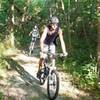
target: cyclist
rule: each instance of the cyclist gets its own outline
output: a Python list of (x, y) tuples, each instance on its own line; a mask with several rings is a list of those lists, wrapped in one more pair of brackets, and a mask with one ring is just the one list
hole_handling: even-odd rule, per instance
[(33, 29), (29, 34), (30, 37), (32, 34), (32, 37), (29, 49), (29, 55), (31, 55), (32, 50), (33, 52), (35, 41), (36, 43), (36, 39), (40, 37), (39, 34), (39, 30), (36, 24)]
[[(61, 44), (61, 46), (64, 56), (67, 56), (68, 54), (66, 50), (65, 43), (63, 37), (62, 29), (59, 27), (59, 19), (55, 16), (54, 15), (51, 19), (51, 23), (48, 24), (50, 25), (45, 26), (44, 31), (40, 39), (40, 46), (41, 50), (40, 55), (39, 66), (37, 74), (38, 79), (40, 75), (40, 70), (43, 66), (43, 62), (47, 55), (45, 52), (49, 51), (48, 50), (49, 47), (51, 53), (54, 55), (55, 55), (56, 45), (56, 40), (58, 36), (59, 36)], [(52, 56), (52, 60), (53, 66), (51, 67), (55, 68), (55, 56)]]

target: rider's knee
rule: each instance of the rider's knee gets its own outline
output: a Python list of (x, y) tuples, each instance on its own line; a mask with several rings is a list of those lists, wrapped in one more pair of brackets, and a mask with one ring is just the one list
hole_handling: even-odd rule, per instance
[(56, 56), (54, 54), (50, 57), (54, 60), (55, 60)]

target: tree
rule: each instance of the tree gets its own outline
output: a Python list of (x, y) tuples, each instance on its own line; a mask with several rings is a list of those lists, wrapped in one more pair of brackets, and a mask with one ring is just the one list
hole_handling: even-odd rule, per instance
[(9, 40), (11, 44), (11, 48), (12, 47), (16, 46), (14, 44), (14, 26), (15, 22), (14, 15), (14, 0), (9, 0), (9, 12), (8, 21), (8, 25), (9, 39), (11, 40)]
[(100, 5), (99, 0), (98, 0), (97, 5), (97, 18), (98, 22), (97, 25), (97, 29), (98, 35), (97, 33), (98, 38), (97, 43), (97, 64), (98, 76), (99, 82), (100, 80)]

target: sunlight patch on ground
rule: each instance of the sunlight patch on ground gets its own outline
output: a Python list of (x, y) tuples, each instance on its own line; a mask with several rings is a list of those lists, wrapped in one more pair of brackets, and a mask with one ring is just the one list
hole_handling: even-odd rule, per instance
[(38, 70), (38, 66), (37, 68), (38, 65), (33, 63), (30, 64), (30, 63), (22, 65), (21, 65), (24, 69), (26, 71), (31, 75), (35, 77), (36, 79), (36, 74)]
[[(45, 99), (47, 95), (47, 79), (45, 83), (45, 84), (41, 86), (39, 83), (39, 81), (36, 76), (36, 75), (38, 68), (38, 63), (39, 59), (35, 57), (30, 57), (26, 56), (23, 54), (17, 54), (13, 56), (12, 55), (12, 59), (16, 61), (17, 61), (20, 66), (17, 68), (19, 69), (15, 71), (18, 73), (12, 72), (7, 76), (11, 78), (9, 79), (10, 78), (6, 79), (10, 81), (6, 81), (10, 83), (10, 85), (7, 83), (6, 83), (8, 86), (4, 88), (1, 89), (5, 91), (6, 95), (8, 90), (9, 95), (13, 95), (15, 96), (19, 95), (23, 97), (27, 95), (28, 97), (29, 98), (34, 96), (39, 98), (39, 96), (41, 96), (40, 100), (41, 100), (42, 97), (44, 99), (42, 100), (47, 100)], [(60, 72), (59, 71), (60, 82), (60, 86), (59, 93), (60, 97), (64, 97), (65, 98), (69, 97), (70, 98), (74, 98), (72, 99), (67, 99), (70, 100), (81, 100), (81, 98), (82, 97), (90, 96), (88, 94), (83, 91), (82, 91), (78, 89), (73, 85), (72, 86), (71, 79), (72, 81), (72, 76), (67, 74), (68, 73)], [(64, 100), (63, 98), (61, 99), (58, 96), (57, 100)], [(87, 99), (82, 99), (82, 100), (86, 100)], [(25, 100), (27, 99), (23, 99), (21, 100)], [(1, 88), (1, 84), (0, 86)], [(87, 100), (89, 100), (88, 98)], [(2, 83), (3, 85), (3, 82)]]
[[(82, 91), (78, 90), (76, 87), (74, 87), (70, 81), (71, 78), (72, 80), (72, 77), (71, 76), (61, 72), (60, 74), (59, 72), (60, 80), (60, 87), (59, 94), (62, 95), (64, 94), (65, 95), (75, 99), (79, 99), (79, 95), (81, 96), (85, 96), (88, 94), (86, 94)], [(32, 63), (30, 63), (30, 61), (36, 60), (38, 60), (33, 58), (35, 57), (27, 57), (22, 54), (23, 55), (18, 55), (15, 60), (20, 60), (18, 59), (25, 61), (23, 62), (27, 62), (28, 63), (22, 64), (20, 62), (20, 64), (24, 69), (26, 71), (35, 78), (37, 79), (36, 76), (38, 64), (34, 63), (36, 64)], [(42, 86), (40, 86), (46, 89), (47, 87), (46, 81), (45, 84)]]
[(14, 48), (9, 48), (11, 49), (8, 49), (2, 53), (6, 56), (11, 56), (9, 57), (13, 56), (17, 56), (15, 55), (20, 53), (20, 50), (18, 50)]
[(25, 63), (32, 62), (30, 63), (34, 62), (32, 63), (38, 63), (39, 59), (35, 57), (28, 57), (22, 54), (20, 54), (18, 55), (17, 53), (16, 57), (12, 57), (14, 60), (19, 61), (24, 61)]

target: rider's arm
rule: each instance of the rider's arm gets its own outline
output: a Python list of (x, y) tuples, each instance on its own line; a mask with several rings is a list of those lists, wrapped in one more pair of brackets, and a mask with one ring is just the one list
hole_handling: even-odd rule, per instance
[(46, 28), (45, 26), (44, 32), (43, 32), (41, 37), (40, 40), (40, 45), (41, 51), (43, 51), (44, 45), (44, 41), (46, 37), (48, 30), (47, 26)]
[(63, 34), (61, 29), (60, 28), (58, 34), (59, 32), (59, 36), (61, 44), (62, 50), (65, 56), (69, 55), (68, 54), (66, 50), (65, 43), (63, 38)]
[(32, 30), (29, 34), (29, 37), (32, 33)]

